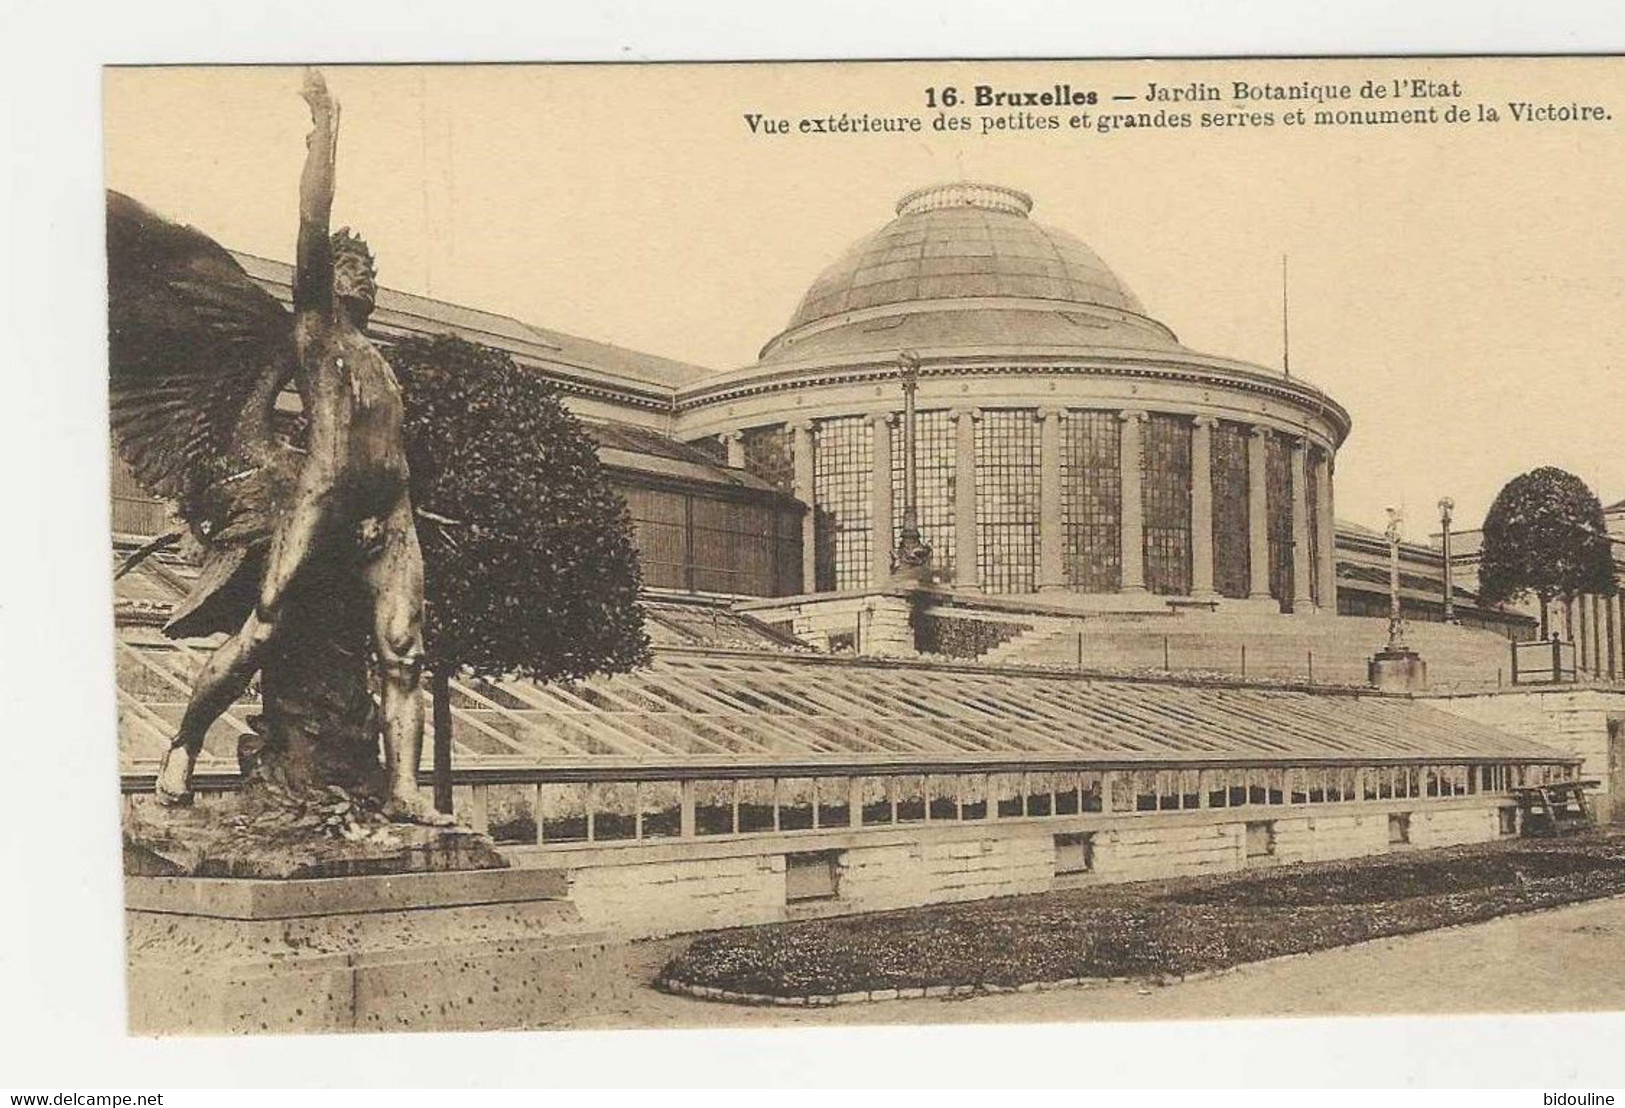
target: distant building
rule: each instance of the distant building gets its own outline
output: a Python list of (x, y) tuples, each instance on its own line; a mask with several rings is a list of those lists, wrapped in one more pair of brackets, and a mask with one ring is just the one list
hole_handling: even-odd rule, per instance
[[(1387, 615), (1387, 552), (1380, 534), (1333, 520), (1335, 453), (1351, 427), (1346, 411), (1316, 387), (1277, 370), (1191, 351), (1080, 240), (1030, 219), (1031, 197), (1005, 187), (962, 183), (915, 190), (896, 203), (896, 218), (848, 250), (816, 278), (782, 332), (768, 340), (754, 365), (720, 372), (565, 334), (512, 318), (385, 289), (370, 326), (376, 338), (448, 332), (502, 350), (556, 384), (568, 406), (588, 422), (629, 504), (650, 587), (741, 597), (856, 596), (887, 586), (904, 507), (899, 355), (918, 358), (918, 514), (936, 586), (952, 595), (1042, 599), (1044, 609), (1081, 612), (1200, 610)], [(1405, 544), (1401, 602), (1408, 619), (1442, 619), (1442, 565), (1429, 547)], [(115, 462), (114, 531), (138, 535), (172, 525)], [(1457, 619), (1516, 638), (1530, 632), (1524, 614), (1482, 609), (1468, 580), (1458, 579)], [(290, 299), (288, 265), (237, 254), (248, 273), (285, 302)]]

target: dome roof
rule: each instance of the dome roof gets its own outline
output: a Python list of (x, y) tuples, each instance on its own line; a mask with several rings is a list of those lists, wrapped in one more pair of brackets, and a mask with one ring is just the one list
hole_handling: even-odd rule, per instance
[(1043, 310), (1032, 301), (1052, 301), (1054, 311), (1099, 308), (1144, 318), (1144, 307), (1088, 246), (1071, 235), (1030, 220), (1032, 199), (1021, 191), (996, 185), (957, 183), (914, 190), (896, 203), (897, 217), (877, 232), (859, 241), (815, 280), (783, 333), (764, 349), (764, 356), (793, 334), (805, 328), (842, 322), (853, 313), (885, 316), (887, 306), (907, 306), (910, 311), (943, 310), (942, 301), (1014, 299)]

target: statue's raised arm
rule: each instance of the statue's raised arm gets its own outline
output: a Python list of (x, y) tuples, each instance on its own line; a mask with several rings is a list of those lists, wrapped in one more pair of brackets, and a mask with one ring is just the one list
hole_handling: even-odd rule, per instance
[(307, 152), (300, 183), (300, 218), (292, 299), (296, 310), (331, 310), (333, 295), (333, 252), (330, 237), (330, 220), (336, 180), (336, 158), (340, 108), (330, 94), (319, 70), (307, 68), (301, 94), (310, 108), (312, 129), (307, 138)]

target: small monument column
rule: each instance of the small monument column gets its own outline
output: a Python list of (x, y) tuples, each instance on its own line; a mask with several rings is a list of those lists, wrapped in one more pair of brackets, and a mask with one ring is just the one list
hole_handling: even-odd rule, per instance
[(1389, 521), (1386, 531), (1389, 547), (1390, 577), (1390, 609), (1388, 639), (1386, 646), (1374, 655), (1368, 665), (1368, 683), (1382, 691), (1393, 692), (1413, 692), (1426, 690), (1427, 684), (1426, 665), (1418, 653), (1405, 644), (1400, 595), (1400, 549), (1402, 514), (1398, 509), (1390, 507), (1387, 511)]
[(731, 468), (744, 468), (745, 464), (744, 439), (743, 433), (737, 429), (724, 432), (718, 436), (725, 448), (725, 464)]
[(1455, 504), (1451, 498), (1445, 497), (1437, 501), (1440, 512), (1442, 557), (1443, 597), (1443, 616), (1445, 624), (1454, 624), (1458, 622), (1455, 616), (1454, 599), (1452, 547), (1452, 512)]
[[(902, 522), (896, 547), (891, 553), (889, 569), (893, 583), (918, 584), (930, 581), (932, 548), (923, 541), (919, 527), (918, 508), (916, 420), (916, 400), (919, 360), (912, 352), (904, 351), (898, 357), (904, 400), (903, 431), (904, 501)], [(888, 521), (890, 517), (890, 504), (888, 499)]]

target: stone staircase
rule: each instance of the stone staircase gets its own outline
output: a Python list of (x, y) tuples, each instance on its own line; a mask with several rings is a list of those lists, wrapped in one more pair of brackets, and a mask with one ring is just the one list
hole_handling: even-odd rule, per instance
[[(1190, 613), (1173, 618), (1077, 618), (1059, 626), (1055, 621), (1017, 636), (986, 652), (980, 660), (991, 664), (1064, 666), (1107, 669), (1192, 671), (1325, 684), (1365, 684), (1369, 656), (1387, 642), (1386, 619), (1323, 615), (1296, 617), (1220, 613)], [(1409, 623), (1406, 640), (1427, 662), (1431, 688), (1438, 690), (1491, 688), (1510, 681), (1508, 640), (1493, 632), (1434, 623)]]

